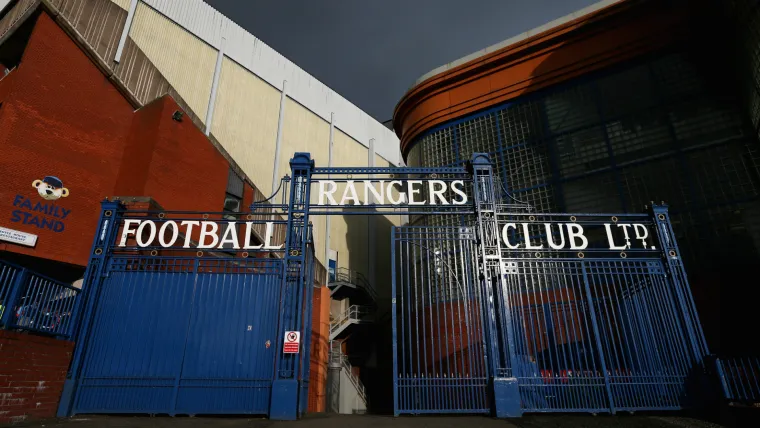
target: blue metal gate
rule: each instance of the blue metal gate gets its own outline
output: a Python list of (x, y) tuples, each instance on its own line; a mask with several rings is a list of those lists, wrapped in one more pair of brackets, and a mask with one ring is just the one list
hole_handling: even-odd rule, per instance
[[(315, 168), (309, 153), (296, 153), (290, 163), (292, 176), (282, 179), (280, 204), (263, 201), (252, 205), (250, 214), (127, 211), (120, 202), (104, 202), (83, 289), (83, 313), (73, 360), (58, 414), (83, 413), (265, 413), (274, 419), (294, 419), (305, 411), (308, 386), (314, 256), (309, 215), (378, 215), (387, 214), (430, 215), (450, 219), (438, 225), (394, 228), (393, 242), (394, 411), (405, 413), (495, 413), (500, 417), (555, 411), (607, 412), (682, 408), (688, 397), (687, 378), (701, 368), (707, 350), (666, 208), (654, 205), (648, 215), (536, 214), (520, 204), (504, 205), (498, 197), (489, 155), (475, 153), (468, 165), (438, 168)], [(284, 345), (293, 332), (302, 332), (298, 352)], [(324, 203), (337, 191), (338, 183), (346, 185), (341, 202)], [(355, 180), (365, 184), (364, 203), (356, 196)], [(320, 202), (312, 205), (311, 186), (319, 183)]]
[[(282, 419), (294, 419), (305, 411), (308, 388), (313, 256), (310, 224), (298, 224), (297, 239), (289, 232), (293, 222), (270, 209), (237, 214), (130, 210), (119, 201), (105, 202), (85, 278), (82, 314), (74, 356), (59, 409), (59, 415), (94, 413), (199, 414), (260, 414)], [(285, 331), (301, 331), (301, 339), (296, 352), (284, 349)], [(297, 270), (289, 265), (285, 252), (302, 263)], [(289, 384), (284, 388), (277, 382), (283, 380)]]
[(393, 228), (394, 272), (392, 287), (392, 307), (395, 366), (394, 387), (396, 413), (490, 413), (490, 404), (488, 388), (489, 376), (483, 344), (485, 335), (482, 302), (483, 297), (476, 270), (476, 243), (474, 229), (465, 227), (412, 227)]
[(691, 392), (687, 387), (693, 375), (699, 375), (708, 352), (665, 205), (653, 205), (647, 214), (539, 214), (520, 204), (505, 204), (497, 197), (496, 186), (487, 156), (476, 153), (467, 168), (472, 176), (473, 211), (459, 220), (468, 227), (401, 227), (394, 230), (394, 279), (395, 413), (484, 413), (494, 409), (497, 416), (518, 416), (525, 412), (605, 412), (679, 409), (688, 405)]
[(87, 341), (73, 413), (149, 413), (192, 414), (203, 413), (268, 414), (275, 348), (265, 345), (278, 340), (277, 329), (278, 297), (282, 260), (245, 260), (159, 259), (144, 258), (114, 258), (109, 261), (92, 323), (93, 327)]
[[(502, 249), (502, 281), (494, 280), (500, 349), (499, 368), (506, 377), (516, 377), (523, 410), (529, 412), (603, 412), (681, 409), (687, 402), (687, 380), (703, 363), (707, 350), (664, 207), (655, 207), (651, 215), (530, 214), (506, 213), (498, 215), (500, 224), (528, 224), (526, 229), (513, 228), (508, 238), (512, 245), (523, 242), (523, 248)], [(548, 225), (552, 233), (550, 243), (565, 239), (560, 231), (564, 222), (573, 222), (589, 230), (590, 245), (583, 250), (527, 249), (525, 231)], [(606, 225), (633, 231), (634, 224), (649, 237), (646, 247), (632, 244), (633, 236), (612, 233), (610, 239), (592, 231), (604, 231)], [(618, 241), (624, 249), (613, 251), (607, 246), (594, 246), (594, 239)], [(535, 247), (547, 240), (546, 233), (528, 237), (527, 243)]]

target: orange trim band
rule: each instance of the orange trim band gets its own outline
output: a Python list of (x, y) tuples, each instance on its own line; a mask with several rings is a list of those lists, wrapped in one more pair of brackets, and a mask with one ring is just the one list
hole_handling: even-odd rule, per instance
[(640, 0), (630, 0), (612, 5), (446, 71), (429, 78), (409, 90), (395, 107), (393, 123), (401, 142), (401, 152), (407, 156), (413, 140), (424, 132), (438, 125), (573, 78), (665, 47), (687, 36), (683, 14), (663, 2)]

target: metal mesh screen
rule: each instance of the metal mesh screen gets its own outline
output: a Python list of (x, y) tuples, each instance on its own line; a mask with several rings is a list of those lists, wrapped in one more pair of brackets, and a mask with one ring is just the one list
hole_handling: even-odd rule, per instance
[[(502, 192), (531, 205), (536, 212), (639, 212), (651, 201), (669, 203), (687, 266), (703, 266), (711, 260), (705, 248), (716, 244), (729, 245), (740, 240), (747, 243), (750, 259), (757, 260), (760, 243), (756, 226), (760, 209), (757, 198), (760, 178), (756, 124), (748, 124), (738, 97), (710, 90), (710, 82), (685, 53), (674, 52), (612, 69), (598, 76), (586, 77), (441, 126), (419, 138), (408, 155), (409, 166), (440, 166), (457, 165), (467, 161), (473, 152), (488, 152), (495, 166), (495, 175), (502, 183)], [(760, 26), (743, 29), (750, 64), (760, 64)], [(423, 220), (430, 226), (459, 226), (464, 220), (458, 217), (429, 216)], [(760, 22), (758, 7), (746, 7), (746, 22)], [(760, 88), (756, 72), (752, 83)]]

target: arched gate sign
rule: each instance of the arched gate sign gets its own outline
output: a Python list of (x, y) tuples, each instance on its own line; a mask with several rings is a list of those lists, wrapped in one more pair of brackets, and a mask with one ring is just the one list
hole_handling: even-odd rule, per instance
[(314, 254), (309, 216), (403, 214), (427, 219), (426, 224), (393, 228), (393, 283), (394, 413), (493, 413), (500, 417), (550, 411), (614, 412), (619, 410), (676, 409), (685, 406), (687, 377), (700, 368), (707, 349), (665, 206), (653, 205), (647, 214), (570, 214), (534, 213), (526, 206), (502, 201), (487, 154), (475, 154), (466, 166), (434, 168), (317, 168), (308, 153), (296, 153), (291, 162), (291, 176), (284, 178), (279, 191), (269, 199), (254, 203), (248, 213), (203, 213), (127, 209), (120, 201), (105, 201), (86, 274), (77, 344), (59, 410), (62, 417), (78, 413), (265, 414), (274, 419), (295, 419), (307, 409)]

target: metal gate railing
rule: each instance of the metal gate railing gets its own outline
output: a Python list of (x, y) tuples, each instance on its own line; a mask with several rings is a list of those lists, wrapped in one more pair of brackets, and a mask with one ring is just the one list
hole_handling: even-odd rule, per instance
[(484, 336), (481, 292), (477, 282), (475, 236), (471, 228), (433, 227), (404, 227), (393, 229), (393, 258), (394, 268), (393, 291), (394, 387), (396, 413), (490, 413), (490, 404), (487, 391), (489, 376), (483, 344)]
[[(659, 209), (648, 215), (576, 215), (497, 212), (498, 231), (507, 223), (531, 223), (528, 239), (524, 235), (526, 229), (511, 227), (503, 237), (510, 245), (501, 247), (499, 255), (489, 251), (486, 266), (490, 277), (478, 276), (482, 269), (476, 227), (400, 227), (393, 230), (394, 289), (394, 384), (396, 413), (489, 413), (494, 395), (489, 386), (494, 379), (515, 378), (521, 410), (525, 412), (604, 412), (683, 409), (689, 396), (689, 378), (701, 370), (707, 351), (666, 213)], [(548, 238), (557, 248), (563, 225), (568, 221), (586, 228), (586, 245), (581, 249), (557, 249), (546, 244)], [(539, 227), (552, 231), (550, 237), (537, 231)], [(604, 233), (606, 224), (617, 226), (608, 234)], [(634, 223), (641, 237), (634, 243)], [(494, 352), (490, 365), (489, 348)]]
[[(691, 296), (665, 210), (656, 208), (650, 215), (563, 214), (499, 213), (499, 224), (528, 225), (508, 229), (509, 248), (502, 248), (502, 279), (491, 278), (496, 304), (500, 375), (517, 379), (522, 408), (525, 412), (604, 412), (681, 409), (685, 404), (687, 380), (703, 363), (707, 350), (699, 324), (695, 317)], [(569, 249), (556, 244), (569, 238), (563, 228), (569, 222), (585, 229), (588, 241), (582, 249)]]
[(78, 305), (80, 290), (70, 285), (51, 279), (25, 268), (5, 262), (0, 261), (0, 325), (7, 329), (20, 329), (68, 339), (73, 336), (75, 323), (78, 313)]

